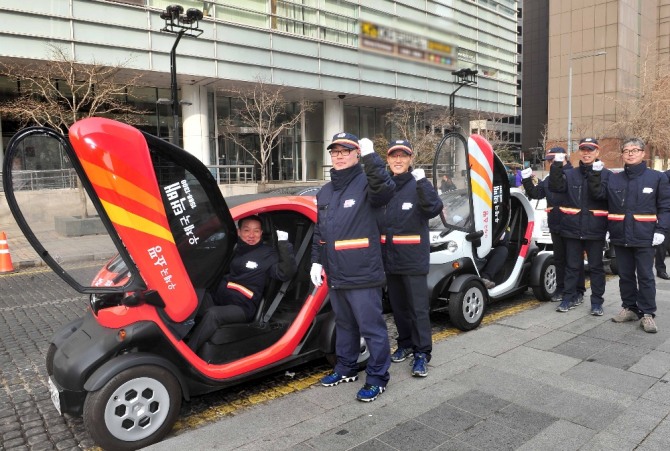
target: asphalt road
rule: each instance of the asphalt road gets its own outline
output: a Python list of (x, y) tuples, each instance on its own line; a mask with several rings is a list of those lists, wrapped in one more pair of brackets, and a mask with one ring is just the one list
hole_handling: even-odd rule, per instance
[[(50, 339), (54, 332), (70, 321), (82, 315), (87, 307), (88, 297), (75, 292), (48, 268), (38, 267), (0, 276), (0, 450), (76, 450), (93, 448), (94, 444), (84, 428), (82, 419), (59, 415), (52, 404), (48, 390), (45, 357)], [(300, 367), (290, 371), (193, 399), (190, 403), (184, 403), (178, 421), (172, 434), (177, 434), (206, 423), (220, 419), (248, 406), (273, 399), (314, 384), (330, 367), (325, 360)], [(497, 317), (511, 315), (519, 308), (531, 308), (539, 304), (529, 290), (524, 296), (491, 305), (484, 322), (494, 321)], [(450, 324), (445, 314), (434, 314), (432, 318), (434, 339), (438, 340), (459, 333)], [(395, 330), (391, 315), (387, 315), (390, 336), (394, 347)]]

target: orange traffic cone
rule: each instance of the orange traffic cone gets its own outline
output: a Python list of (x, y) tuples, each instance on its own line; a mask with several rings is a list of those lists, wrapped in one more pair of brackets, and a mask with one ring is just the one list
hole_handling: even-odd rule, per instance
[(0, 274), (14, 272), (14, 270), (9, 251), (8, 244), (5, 232), (0, 232)]

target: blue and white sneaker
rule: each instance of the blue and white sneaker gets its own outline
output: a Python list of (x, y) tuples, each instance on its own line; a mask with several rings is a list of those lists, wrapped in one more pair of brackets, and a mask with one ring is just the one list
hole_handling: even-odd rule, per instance
[(604, 313), (601, 305), (593, 305), (591, 309), (591, 315), (598, 316), (603, 316)]
[(328, 375), (323, 377), (320, 382), (323, 386), (328, 387), (335, 386), (341, 383), (353, 382), (358, 379), (358, 375), (348, 376), (342, 375), (336, 372), (333, 372)]
[(359, 401), (366, 402), (371, 402), (377, 399), (378, 396), (385, 391), (386, 387), (373, 385), (366, 383), (358, 392), (356, 397)]
[(407, 357), (413, 353), (413, 350), (410, 348), (406, 348), (398, 347), (395, 352), (394, 351), (391, 355), (391, 361), (395, 363), (404, 361)]
[(572, 302), (566, 300), (562, 300), (558, 307), (556, 309), (557, 312), (567, 312), (571, 309), (575, 307), (574, 306)]
[(412, 375), (416, 377), (427, 377), (427, 355), (424, 353), (420, 353), (418, 352), (414, 354), (414, 358), (412, 366)]
[(581, 305), (584, 301), (584, 294), (582, 293), (578, 293), (575, 301), (574, 304), (575, 307)]

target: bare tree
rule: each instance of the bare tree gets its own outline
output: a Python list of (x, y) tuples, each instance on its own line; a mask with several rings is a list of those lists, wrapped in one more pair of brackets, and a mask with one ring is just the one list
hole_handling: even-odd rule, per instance
[(647, 55), (640, 70), (638, 86), (625, 92), (616, 99), (612, 99), (616, 108), (616, 120), (608, 126), (608, 135), (621, 140), (633, 136), (643, 138), (650, 150), (649, 156), (652, 160), (656, 155), (666, 161), (663, 166), (667, 168), (667, 161), (670, 156), (670, 89), (670, 68), (666, 65), (660, 65), (653, 61)]
[[(291, 104), (284, 96), (285, 88), (268, 84), (262, 77), (258, 76), (255, 83), (251, 87), (244, 89), (236, 89), (227, 91), (242, 105), (232, 115), (219, 121), (223, 136), (247, 152), (260, 167), (261, 175), (261, 184), (265, 185), (268, 179), (267, 169), (272, 149), (278, 144), (278, 140), (283, 133), (299, 124), (305, 114), (313, 108), (308, 101), (302, 100), (296, 103), (292, 113), (290, 110)], [(248, 141), (243, 139), (238, 132), (239, 127), (249, 128), (259, 138), (259, 148), (257, 149), (251, 147)]]
[[(451, 127), (454, 121), (447, 110), (436, 109), (428, 105), (413, 101), (398, 101), (385, 118), (387, 122), (398, 133), (393, 139), (406, 139), (411, 143), (414, 151), (414, 165), (432, 163), (437, 145), (442, 137), (444, 130)], [(375, 141), (381, 144), (382, 140), (376, 137)], [(388, 143), (384, 142), (384, 150)]]
[(119, 73), (127, 66), (128, 60), (113, 66), (100, 65), (93, 61), (87, 64), (76, 61), (64, 48), (48, 43), (49, 63), (39, 62), (4, 64), (0, 65), (0, 74), (20, 80), (20, 97), (0, 102), (0, 114), (18, 120), (22, 126), (31, 125), (49, 126), (65, 132), (73, 123), (82, 118), (97, 116), (110, 116), (121, 118), (127, 122), (137, 122), (137, 115), (145, 112), (126, 102), (130, 90), (137, 85), (141, 75), (121, 78)]
[[(131, 123), (138, 123), (137, 119), (143, 112), (125, 101), (128, 91), (139, 82), (141, 75), (121, 78), (120, 73), (128, 62), (126, 61), (115, 66), (105, 66), (93, 62), (86, 64), (77, 61), (63, 48), (53, 44), (46, 44), (49, 54), (48, 63), (39, 62), (0, 64), (0, 74), (18, 80), (20, 84), (20, 92), (18, 97), (0, 103), (0, 115), (9, 117), (16, 120), (23, 126), (32, 125), (48, 126), (65, 133), (73, 123), (82, 118), (97, 116), (113, 116)], [(83, 218), (89, 217), (86, 194), (79, 184)]]

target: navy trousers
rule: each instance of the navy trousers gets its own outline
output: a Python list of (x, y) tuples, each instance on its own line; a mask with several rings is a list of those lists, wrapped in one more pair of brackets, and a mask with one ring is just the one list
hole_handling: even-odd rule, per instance
[(334, 371), (340, 374), (350, 376), (358, 373), (358, 367), (357, 360), (360, 353), (360, 337), (365, 338), (370, 355), (366, 370), (366, 383), (378, 386), (386, 386), (390, 377), (388, 370), (391, 362), (387, 327), (382, 314), (381, 287), (356, 289), (331, 289), (329, 293), (336, 320), (336, 351), (337, 361)]
[(619, 284), (622, 306), (635, 312), (641, 317), (646, 313), (655, 316), (656, 306), (656, 290), (653, 269), (655, 253), (655, 248), (651, 246), (647, 247), (630, 247), (614, 246), (619, 269)]
[(426, 275), (413, 275), (387, 274), (387, 286), (388, 294), (393, 313), (394, 319), (398, 333), (397, 344), (399, 348), (409, 348), (417, 352), (426, 353), (429, 361), (432, 348), (432, 333), (429, 312), (429, 299), (427, 289)]
[(582, 240), (573, 238), (563, 237), (566, 247), (566, 266), (564, 284), (565, 282), (563, 300), (571, 301), (575, 301), (577, 297), (577, 288), (580, 270), (583, 271), (583, 254), (586, 252), (590, 275), (591, 289), (591, 306), (601, 306), (604, 301), (603, 297), (605, 290), (605, 275), (603, 263), (603, 252), (605, 240)]
[[(556, 295), (564, 295), (565, 280), (566, 252), (566, 245), (563, 237), (559, 233), (555, 233), (551, 233), (553, 256), (554, 254), (554, 262), (556, 267), (557, 283)], [(584, 294), (586, 290), (585, 285), (585, 277), (583, 261), (579, 272), (576, 289), (577, 293)]]

